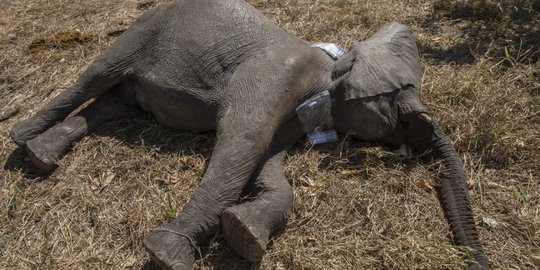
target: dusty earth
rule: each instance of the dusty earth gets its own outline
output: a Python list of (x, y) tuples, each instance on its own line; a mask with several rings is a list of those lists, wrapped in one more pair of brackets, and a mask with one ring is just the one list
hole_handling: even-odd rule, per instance
[[(84, 68), (145, 10), (164, 1), (120, 0), (10, 0), (0, 2), (0, 198), (0, 269), (153, 269), (141, 242), (148, 232), (172, 219), (188, 199), (199, 179), (212, 148), (213, 134), (182, 133), (162, 127), (149, 116), (107, 124), (90, 136), (77, 143), (52, 174), (45, 175), (33, 168), (23, 152), (8, 138), (8, 130), (17, 121), (32, 114), (48, 100), (70, 85)], [(253, 4), (289, 32), (310, 41), (338, 42), (345, 46), (367, 37), (383, 24), (394, 20), (409, 25), (413, 30), (422, 54), (424, 77), (422, 96), (434, 115), (453, 140), (464, 162), (480, 235), (493, 269), (534, 269), (540, 258), (540, 15), (540, 2), (531, 0), (424, 0), (393, 1), (345, 0), (249, 0)], [(289, 153), (286, 172), (295, 190), (294, 212), (286, 229), (277, 236), (260, 265), (252, 265), (234, 254), (220, 234), (202, 251), (203, 257), (198, 259), (196, 269), (351, 269), (464, 269), (468, 251), (451, 245), (451, 237), (434, 192), (433, 172), (438, 166), (417, 163), (417, 159), (403, 159), (384, 146), (356, 142), (343, 138), (337, 143), (311, 148), (301, 142)]]

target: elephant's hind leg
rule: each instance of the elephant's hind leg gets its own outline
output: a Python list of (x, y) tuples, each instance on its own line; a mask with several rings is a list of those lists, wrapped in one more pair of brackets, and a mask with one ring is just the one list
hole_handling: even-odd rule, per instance
[(260, 261), (264, 254), (271, 234), (286, 225), (287, 220), (292, 211), (293, 201), (293, 195), (292, 190), (284, 174), (284, 162), (285, 152), (281, 152), (268, 160), (264, 165), (254, 183), (255, 188), (250, 188), (260, 194), (255, 200), (234, 206), (226, 209), (222, 215), (222, 224), (224, 234), (228, 242), (234, 250), (247, 260), (254, 261)]
[(18, 123), (11, 128), (10, 135), (15, 143), (21, 146), (25, 145), (27, 141), (32, 139), (65, 118), (69, 114), (85, 102), (92, 98), (100, 95), (106, 92), (120, 82), (120, 76), (117, 77), (106, 75), (106, 69), (102, 67), (102, 63), (95, 62), (82, 74), (75, 84), (54, 98), (43, 108), (33, 115), (33, 116)]
[(36, 137), (26, 142), (26, 148), (29, 156), (34, 165), (42, 170), (49, 171), (55, 168), (55, 163), (69, 148), (73, 143), (94, 130), (99, 126), (107, 122), (115, 119), (129, 117), (135, 114), (135, 108), (126, 104), (122, 97), (111, 95), (106, 95), (100, 97), (74, 116), (50, 128)]

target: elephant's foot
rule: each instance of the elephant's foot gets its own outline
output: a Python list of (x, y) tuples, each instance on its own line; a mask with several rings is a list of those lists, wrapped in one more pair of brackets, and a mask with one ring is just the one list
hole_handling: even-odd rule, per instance
[(152, 232), (144, 239), (143, 243), (149, 254), (152, 261), (158, 265), (161, 269), (168, 270), (192, 270), (195, 259), (193, 250), (194, 249), (193, 245), (188, 237), (165, 229), (159, 229)]
[(40, 124), (40, 120), (35, 117), (29, 118), (19, 122), (13, 126), (9, 133), (11, 137), (16, 144), (20, 146), (24, 146), (28, 140), (31, 140), (44, 131), (46, 128), (44, 125)]
[(222, 220), (223, 232), (230, 246), (240, 255), (247, 260), (255, 262), (260, 261), (265, 253), (270, 233), (264, 224), (259, 223), (255, 217), (249, 214), (253, 209), (247, 208), (246, 205), (236, 205), (225, 210), (222, 215)]
[(72, 143), (84, 135), (87, 129), (85, 120), (81, 117), (75, 116), (64, 121), (52, 127), (43, 133), (30, 140), (26, 141), (26, 149), (29, 157), (33, 164), (38, 168), (45, 171), (52, 171), (56, 166), (56, 162), (69, 148)]
[(55, 142), (56, 141), (50, 141), (52, 138), (48, 138), (49, 140), (50, 142), (46, 142), (45, 138), (39, 136), (35, 138), (26, 142), (26, 148), (28, 156), (35, 167), (41, 170), (48, 172), (54, 170), (56, 167), (56, 163), (55, 163), (58, 158), (58, 156), (54, 148), (56, 148), (54, 144), (60, 144), (64, 143), (60, 140)]

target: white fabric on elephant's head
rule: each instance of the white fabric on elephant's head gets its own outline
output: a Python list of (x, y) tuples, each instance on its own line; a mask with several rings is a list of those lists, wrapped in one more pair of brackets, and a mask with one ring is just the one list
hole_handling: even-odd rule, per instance
[(331, 57), (335, 60), (339, 59), (345, 52), (345, 49), (339, 45), (335, 43), (316, 43), (311, 45), (311, 47), (313, 47), (321, 49), (324, 51)]

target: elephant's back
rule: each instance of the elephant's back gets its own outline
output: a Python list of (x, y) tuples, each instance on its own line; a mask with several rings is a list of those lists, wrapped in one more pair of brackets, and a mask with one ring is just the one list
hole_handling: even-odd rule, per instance
[[(146, 110), (153, 113), (158, 121), (169, 127), (187, 130), (208, 130), (215, 129), (217, 118), (217, 112), (230, 80), (239, 66), (269, 51), (275, 51), (279, 44), (294, 44), (308, 48), (304, 42), (281, 29), (249, 4), (240, 0), (178, 0), (167, 3), (144, 15), (132, 26), (133, 30), (144, 34), (141, 38), (145, 43), (137, 54), (141, 58), (132, 69), (138, 103)], [(257, 72), (257, 65), (253, 65), (253, 72)]]
[(147, 40), (151, 43), (145, 50), (143, 65), (138, 67), (139, 75), (144, 76), (148, 73), (161, 74), (162, 84), (173, 86), (179, 85), (204, 91), (223, 91), (238, 66), (275, 44), (297, 38), (285, 32), (273, 23), (252, 6), (243, 1), (237, 0), (180, 0), (171, 2), (161, 6), (154, 12), (150, 19), (145, 19), (145, 27), (152, 27), (145, 32), (152, 32), (153, 37)]

